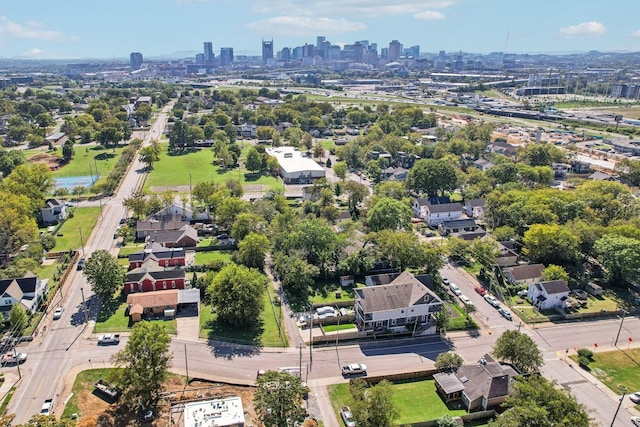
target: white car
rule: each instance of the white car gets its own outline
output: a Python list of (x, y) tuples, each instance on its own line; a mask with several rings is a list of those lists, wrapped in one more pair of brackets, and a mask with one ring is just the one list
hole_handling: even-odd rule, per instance
[(53, 320), (57, 320), (60, 319), (64, 310), (64, 308), (62, 307), (57, 307), (53, 315)]
[(640, 404), (640, 391), (636, 391), (636, 392), (630, 394), (629, 397), (632, 402), (636, 404)]
[(340, 414), (343, 421), (346, 427), (354, 427), (357, 425), (356, 424), (353, 418), (353, 414), (349, 406), (344, 406), (340, 408)]
[(472, 301), (465, 295), (461, 294), (459, 297), (463, 304), (468, 305), (474, 305)]
[(635, 426), (640, 427), (640, 417), (634, 416), (632, 418), (631, 416), (631, 421)]
[(351, 363), (353, 364), (349, 364), (342, 367), (342, 374), (346, 376), (353, 375), (361, 374), (366, 375), (366, 371), (367, 369), (366, 365), (359, 363)]
[(458, 286), (454, 283), (450, 283), (449, 286), (449, 287), (454, 294), (459, 296), (463, 293), (462, 292)]
[(499, 302), (494, 296), (487, 294), (484, 297), (485, 300), (491, 305), (496, 308), (500, 307), (499, 306)]

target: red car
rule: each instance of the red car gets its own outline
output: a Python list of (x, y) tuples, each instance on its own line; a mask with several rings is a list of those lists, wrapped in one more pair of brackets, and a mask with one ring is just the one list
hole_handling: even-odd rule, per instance
[(486, 290), (484, 288), (480, 287), (475, 287), (475, 291), (481, 295), (484, 296), (486, 294)]

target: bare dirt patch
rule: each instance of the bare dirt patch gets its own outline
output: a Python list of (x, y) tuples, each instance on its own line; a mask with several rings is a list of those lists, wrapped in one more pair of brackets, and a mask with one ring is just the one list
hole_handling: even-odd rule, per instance
[(27, 159), (31, 162), (45, 164), (49, 169), (54, 170), (61, 166), (63, 162), (61, 158), (52, 155), (47, 153), (38, 153), (33, 155)]

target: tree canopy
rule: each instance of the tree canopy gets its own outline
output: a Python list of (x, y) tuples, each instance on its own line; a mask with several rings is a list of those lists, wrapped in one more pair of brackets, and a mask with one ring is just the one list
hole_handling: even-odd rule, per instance
[(302, 406), (304, 391), (300, 378), (287, 372), (268, 371), (256, 379), (257, 387), (253, 401), (255, 406), (256, 412), (266, 427), (276, 427), (297, 425), (304, 420), (306, 412)]
[(111, 300), (116, 290), (122, 286), (124, 276), (122, 268), (115, 257), (110, 254), (107, 250), (98, 250), (93, 252), (87, 260), (83, 269), (83, 273), (92, 287), (92, 291), (104, 300)]
[(390, 381), (383, 380), (374, 386), (368, 386), (366, 382), (360, 378), (353, 380), (350, 384), (350, 392), (354, 402), (352, 406), (353, 415), (357, 425), (364, 427), (391, 427), (399, 416), (399, 412), (392, 399), (393, 395), (393, 391)]
[(511, 363), (523, 373), (530, 373), (537, 372), (540, 367), (544, 364), (542, 354), (533, 340), (527, 335), (516, 330), (507, 330), (499, 337), (494, 346), (492, 353), (497, 357)]
[(407, 179), (407, 183), (408, 187), (421, 193), (425, 193), (430, 197), (434, 197), (455, 190), (458, 184), (458, 180), (455, 169), (447, 162), (441, 160), (431, 159), (422, 159), (415, 162), (409, 173)]

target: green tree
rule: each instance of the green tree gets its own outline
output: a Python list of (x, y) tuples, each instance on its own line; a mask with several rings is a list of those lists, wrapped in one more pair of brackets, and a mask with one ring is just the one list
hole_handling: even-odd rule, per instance
[(453, 417), (449, 415), (445, 415), (437, 420), (437, 427), (456, 427), (459, 425)]
[(133, 217), (136, 219), (144, 218), (149, 212), (149, 208), (145, 194), (141, 191), (136, 191), (128, 198), (124, 199), (123, 204), (125, 207), (133, 213)]
[(63, 158), (65, 162), (69, 162), (73, 157), (74, 155), (74, 151), (73, 142), (71, 139), (67, 139), (69, 140), (65, 141), (62, 147), (62, 152)]
[(170, 338), (162, 323), (142, 321), (134, 325), (130, 336), (124, 349), (116, 353), (112, 358), (116, 366), (123, 368), (117, 375), (117, 383), (123, 391), (124, 400), (132, 406), (137, 406), (139, 402), (145, 405), (156, 405), (168, 375), (168, 370), (172, 356), (169, 350)]
[(45, 197), (51, 190), (53, 186), (53, 179), (51, 171), (44, 164), (30, 163), (26, 163), (18, 166), (2, 181), (2, 188), (8, 192), (27, 196), (30, 201), (31, 211), (35, 214), (40, 211), (41, 207), (44, 205)]
[(578, 249), (579, 241), (577, 237), (566, 227), (555, 224), (534, 224), (525, 233), (523, 238), (524, 248), (523, 253), (533, 261), (548, 264), (571, 264), (576, 263), (580, 255)]
[(237, 215), (232, 227), (231, 236), (237, 241), (242, 241), (249, 233), (259, 233), (264, 234), (264, 228), (266, 227), (265, 220), (261, 215), (255, 213), (243, 212)]
[(122, 286), (124, 277), (122, 269), (117, 259), (106, 250), (98, 250), (93, 252), (86, 262), (83, 271), (83, 273), (92, 287), (92, 291), (104, 300), (108, 301), (112, 299), (116, 290)]
[(251, 326), (258, 323), (263, 309), (263, 297), (267, 283), (267, 278), (256, 269), (252, 269), (232, 263), (222, 268), (215, 276), (207, 291), (212, 304), (216, 309), (219, 319), (237, 328)]
[(410, 230), (412, 225), (411, 220), (413, 215), (410, 207), (404, 202), (389, 198), (380, 198), (377, 202), (367, 213), (367, 226), (373, 231), (379, 231), (385, 229), (396, 231), (401, 230)]
[(255, 268), (262, 271), (264, 269), (264, 265), (266, 254), (269, 249), (269, 239), (264, 235), (251, 232), (239, 243), (239, 249), (238, 256), (241, 263), (247, 267), (251, 268)]
[(399, 412), (393, 401), (393, 391), (391, 383), (387, 380), (383, 380), (374, 386), (367, 386), (367, 384), (363, 379), (359, 378), (350, 382), (350, 391), (354, 402), (352, 406), (353, 415), (357, 425), (363, 427), (391, 427), (399, 416)]
[(319, 268), (314, 265), (310, 264), (303, 259), (293, 256), (289, 256), (282, 254), (278, 254), (275, 259), (275, 268), (280, 277), (283, 289), (291, 299), (305, 302), (308, 300), (310, 288), (315, 284), (315, 280), (319, 274)]
[(333, 164), (333, 169), (337, 177), (344, 181), (346, 177), (348, 169), (346, 163), (344, 162), (339, 162), (334, 165)]
[(537, 372), (540, 367), (544, 364), (542, 354), (533, 340), (527, 335), (516, 330), (507, 330), (499, 337), (494, 346), (492, 352), (495, 356), (511, 363), (524, 373), (532, 373)]
[(456, 353), (450, 351), (448, 352), (441, 353), (437, 356), (435, 364), (436, 368), (440, 371), (454, 371), (458, 369), (464, 362), (462, 357)]
[(147, 165), (147, 170), (151, 170), (153, 167), (153, 163), (159, 160), (159, 154), (158, 150), (151, 145), (149, 145), (140, 149), (139, 156), (140, 161), (141, 161)]
[(0, 171), (4, 177), (8, 176), (16, 167), (26, 162), (26, 158), (22, 150), (8, 150), (0, 149)]
[(606, 269), (607, 277), (610, 284), (619, 285), (631, 283), (636, 280), (640, 266), (640, 240), (618, 235), (608, 234), (598, 239), (595, 243), (594, 248), (599, 260)]
[(561, 280), (565, 282), (565, 283), (569, 283), (569, 275), (565, 269), (561, 266), (552, 264), (543, 269), (542, 277), (544, 281)]
[(447, 332), (451, 317), (451, 314), (447, 305), (448, 304), (444, 304), (442, 308), (434, 314), (435, 319), (437, 328), (439, 332), (443, 335)]
[(262, 157), (258, 151), (252, 146), (247, 153), (246, 161), (245, 166), (246, 168), (254, 173), (259, 172), (262, 168)]
[(257, 414), (266, 427), (279, 427), (299, 425), (305, 418), (305, 411), (302, 405), (305, 390), (301, 383), (300, 378), (287, 372), (268, 371), (256, 380), (257, 386), (253, 402)]
[(551, 382), (542, 376), (533, 375), (528, 377), (520, 377), (514, 382), (512, 395), (507, 398), (504, 406), (509, 408), (489, 424), (493, 427), (527, 427), (534, 426), (581, 427), (588, 427), (592, 425), (587, 411), (576, 399), (571, 393), (557, 386), (555, 382)]
[(32, 213), (30, 201), (27, 196), (21, 195), (6, 191), (0, 191), (0, 258), (6, 258), (11, 254), (16, 253), (23, 245), (36, 240), (37, 232), (37, 225)]
[(24, 330), (28, 325), (29, 319), (26, 311), (20, 303), (14, 303), (11, 308), (9, 315), (9, 322), (14, 335), (17, 336), (21, 335)]
[(447, 192), (451, 192), (457, 188), (458, 182), (456, 171), (448, 162), (442, 160), (430, 159), (417, 160), (407, 176), (407, 183), (408, 187), (419, 192), (425, 193), (431, 197), (441, 195)]

